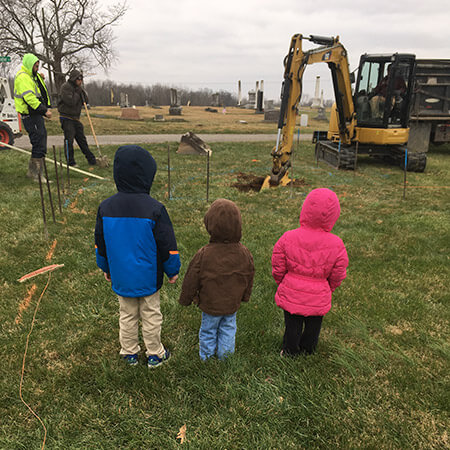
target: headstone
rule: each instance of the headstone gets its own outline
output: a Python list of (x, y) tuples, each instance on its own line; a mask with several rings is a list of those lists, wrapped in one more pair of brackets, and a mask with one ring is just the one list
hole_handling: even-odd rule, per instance
[(135, 108), (122, 108), (121, 110), (121, 114), (120, 119), (129, 120), (141, 120), (139, 113), (139, 111)]
[(256, 100), (256, 92), (252, 90), (248, 91), (248, 104), (247, 104), (249, 108), (253, 108), (255, 104)]
[(328, 121), (328, 119), (325, 112), (325, 108), (323, 107), (319, 107), (318, 110), (318, 114), (315, 119), (317, 120), (324, 121)]
[(306, 114), (301, 114), (300, 119), (300, 126), (303, 127), (307, 127), (308, 125), (308, 115)]
[(154, 116), (154, 121), (160, 122), (164, 121), (164, 116), (162, 115), (158, 114)]
[(129, 103), (128, 98), (128, 94), (121, 92), (120, 95), (120, 100), (119, 104), (121, 108), (127, 108), (130, 106)]
[(242, 98), (241, 84), (241, 80), (239, 80), (238, 83), (238, 101), (237, 106), (241, 106)]
[(211, 106), (219, 107), (220, 105), (220, 98), (219, 93), (216, 93), (212, 95), (212, 104)]
[(266, 109), (264, 112), (264, 121), (269, 122), (278, 122), (280, 111), (279, 109)]
[(169, 115), (182, 115), (182, 106), (170, 106), (169, 109)]
[(264, 112), (263, 99), (263, 95), (264, 95), (263, 91), (259, 90), (257, 94), (257, 107), (255, 112), (261, 114)]
[(315, 93), (314, 97), (312, 101), (312, 108), (318, 108), (320, 105), (320, 76), (317, 76), (316, 78)]
[(169, 115), (181, 115), (182, 113), (182, 108), (178, 102), (178, 97), (177, 90), (172, 88), (170, 90), (171, 104), (169, 108)]
[(179, 106), (178, 99), (177, 90), (172, 88), (170, 90), (170, 106)]

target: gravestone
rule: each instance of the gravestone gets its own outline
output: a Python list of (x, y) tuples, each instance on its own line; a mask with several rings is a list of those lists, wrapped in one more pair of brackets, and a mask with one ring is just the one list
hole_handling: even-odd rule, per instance
[(172, 88), (170, 90), (171, 104), (169, 108), (169, 115), (181, 115), (182, 113), (182, 108), (179, 103), (178, 101), (178, 97), (177, 90)]
[(139, 111), (135, 108), (122, 108), (121, 110), (121, 114), (120, 119), (129, 120), (141, 120), (139, 113)]
[(264, 121), (267, 122), (278, 122), (280, 111), (279, 109), (266, 109), (264, 112)]

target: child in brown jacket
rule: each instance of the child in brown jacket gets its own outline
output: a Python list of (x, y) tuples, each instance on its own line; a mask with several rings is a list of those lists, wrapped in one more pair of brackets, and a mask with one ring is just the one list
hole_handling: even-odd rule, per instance
[(248, 249), (240, 243), (242, 231), (242, 221), (240, 211), (234, 202), (224, 199), (218, 199), (212, 203), (204, 218), (205, 226), (211, 237), (209, 244), (201, 248), (192, 259), (185, 275), (179, 300), (181, 305), (188, 306), (193, 302), (197, 304), (202, 311), (202, 321), (199, 333), (199, 353), (202, 360), (208, 359), (217, 353), (218, 359), (222, 359), (235, 351), (236, 314), (241, 302), (249, 302), (253, 283), (254, 271), (253, 257)]

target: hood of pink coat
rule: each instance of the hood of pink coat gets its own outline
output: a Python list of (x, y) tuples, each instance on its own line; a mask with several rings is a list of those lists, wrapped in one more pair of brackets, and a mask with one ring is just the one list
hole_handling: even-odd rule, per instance
[(300, 215), (300, 225), (308, 228), (330, 232), (340, 215), (340, 205), (337, 195), (329, 189), (325, 188), (318, 188), (320, 189), (315, 189), (308, 194), (303, 204)]

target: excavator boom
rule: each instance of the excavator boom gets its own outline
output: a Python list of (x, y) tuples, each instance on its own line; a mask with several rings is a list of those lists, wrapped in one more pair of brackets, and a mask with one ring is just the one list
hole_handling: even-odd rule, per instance
[[(292, 37), (288, 53), (284, 61), (285, 65), (284, 78), (281, 97), (282, 101), (279, 116), (276, 144), (272, 151), (273, 165), (271, 173), (263, 183), (262, 190), (272, 184), (286, 184), (289, 180), (287, 176), (287, 172), (290, 166), (294, 132), (299, 103), (301, 98), (303, 73), (307, 65), (322, 62), (327, 63), (331, 70), (339, 120), (339, 132), (342, 142), (349, 143), (354, 133), (355, 121), (354, 107), (352, 97), (349, 67), (346, 50), (339, 41), (339, 37), (327, 37), (311, 35), (307, 37), (297, 34)], [(321, 46), (307, 51), (302, 50), (302, 40), (307, 40)]]

